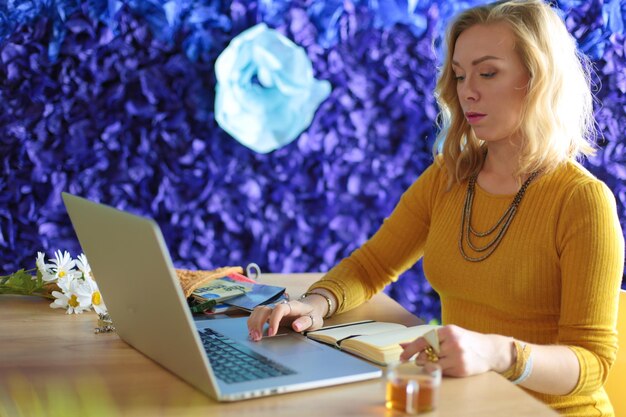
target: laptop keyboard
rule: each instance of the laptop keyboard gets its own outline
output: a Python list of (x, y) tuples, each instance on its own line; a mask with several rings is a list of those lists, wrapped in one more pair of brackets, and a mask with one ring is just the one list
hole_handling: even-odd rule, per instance
[(296, 372), (283, 366), (235, 341), (211, 329), (205, 329), (199, 332), (213, 370), (217, 378), (229, 384), (262, 379), (293, 374)]

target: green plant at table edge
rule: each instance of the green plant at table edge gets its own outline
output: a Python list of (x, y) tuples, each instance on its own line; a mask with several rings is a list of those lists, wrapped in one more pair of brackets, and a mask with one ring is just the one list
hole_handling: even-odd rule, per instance
[[(50, 293), (59, 289), (56, 283), (44, 282), (41, 272), (37, 270), (37, 268), (27, 270), (21, 269), (11, 274), (3, 276), (0, 276), (0, 294), (28, 295), (35, 296), (39, 296), (48, 299), (54, 300), (56, 298)], [(36, 271), (36, 275), (34, 276), (30, 274)]]

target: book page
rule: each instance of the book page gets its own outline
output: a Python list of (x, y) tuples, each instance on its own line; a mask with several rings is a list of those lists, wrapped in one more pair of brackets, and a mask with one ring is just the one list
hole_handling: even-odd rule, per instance
[(370, 335), (366, 335), (350, 339), (345, 340), (341, 345), (342, 350), (348, 351), (381, 365), (385, 365), (398, 360), (403, 349), (398, 344), (409, 342), (433, 329), (441, 327), (437, 325), (420, 325), (417, 326)]
[(358, 335), (370, 335), (379, 333), (394, 332), (404, 329), (407, 327), (401, 324), (385, 322), (370, 322), (366, 323), (357, 323), (350, 325), (344, 325), (340, 327), (325, 329), (307, 333), (307, 337), (324, 342), (333, 344), (347, 337)]
[(420, 325), (412, 327), (389, 331), (382, 333), (366, 335), (356, 338), (345, 341), (344, 343), (354, 345), (360, 344), (369, 345), (382, 349), (394, 347), (400, 343), (409, 342), (431, 330), (442, 326), (436, 325)]

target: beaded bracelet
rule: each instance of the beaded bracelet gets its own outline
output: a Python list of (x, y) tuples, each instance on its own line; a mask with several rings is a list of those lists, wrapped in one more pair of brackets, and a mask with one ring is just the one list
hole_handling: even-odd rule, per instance
[(299, 298), (303, 299), (308, 296), (313, 295), (317, 295), (323, 297), (326, 301), (328, 305), (328, 307), (327, 314), (322, 318), (327, 319), (331, 317), (332, 309), (332, 299), (324, 294), (317, 292), (306, 292)]

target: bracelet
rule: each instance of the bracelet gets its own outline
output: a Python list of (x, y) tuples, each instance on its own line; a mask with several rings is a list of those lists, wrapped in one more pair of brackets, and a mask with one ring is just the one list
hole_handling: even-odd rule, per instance
[(516, 357), (514, 362), (511, 367), (501, 374), (503, 376), (515, 384), (519, 384), (528, 378), (532, 370), (532, 360), (530, 346), (527, 344), (514, 340), (514, 345), (516, 353)]
[[(346, 301), (346, 292), (343, 284), (333, 279), (327, 278), (325, 278), (320, 281), (318, 281), (318, 283), (322, 283), (327, 282), (332, 283), (337, 287), (340, 289), (342, 298), (341, 302), (337, 308), (335, 312), (336, 313), (342, 310), (345, 305)], [(315, 288), (311, 288), (311, 290), (313, 289)]]
[(511, 382), (516, 385), (517, 385), (521, 383), (527, 379), (530, 375), (532, 371), (533, 363), (533, 359), (531, 355), (530, 354), (530, 348), (528, 351), (528, 360), (526, 361), (524, 369), (521, 375), (516, 379)]
[(323, 318), (323, 319), (327, 319), (331, 317), (332, 307), (332, 300), (327, 296), (321, 293), (315, 292), (305, 292), (300, 298), (300, 299), (304, 299), (306, 297), (312, 295), (317, 295), (323, 297), (326, 301), (328, 305), (328, 308), (327, 313)]
[(500, 374), (506, 379), (511, 380), (517, 375), (516, 370), (518, 363), (518, 359), (522, 357), (523, 353), (523, 347), (517, 340), (513, 340), (513, 347), (515, 351), (515, 356), (511, 365), (508, 369)]

